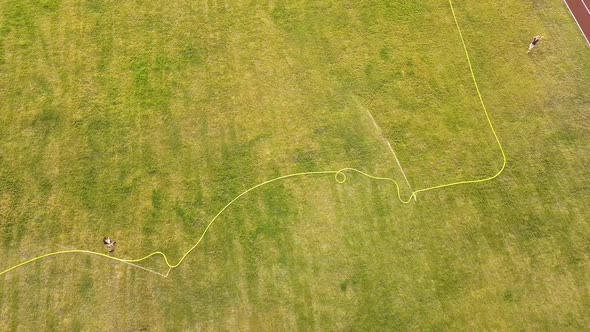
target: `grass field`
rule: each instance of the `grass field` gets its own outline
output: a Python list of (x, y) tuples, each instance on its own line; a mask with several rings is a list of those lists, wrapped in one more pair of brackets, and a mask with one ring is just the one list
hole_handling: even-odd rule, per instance
[[(117, 258), (136, 258), (161, 250), (175, 263), (195, 242), (213, 217), (238, 194), (262, 182), (286, 174), (353, 167), (373, 175), (395, 178), (405, 199), (412, 194), (386, 143), (390, 141), (414, 190), (456, 181), (491, 176), (499, 170), (503, 160), (480, 104), (447, 0), (335, 1), (116, 1), (4, 0), (0, 6), (0, 271), (44, 253), (67, 249), (103, 251), (102, 236), (109, 235), (118, 241)], [(103, 257), (70, 253), (40, 260), (0, 276), (0, 330), (144, 331), (171, 330), (361, 330), (580, 330), (590, 328), (590, 93), (590, 52), (562, 0), (501, 2), (458, 0), (454, 5), (483, 97), (508, 159), (506, 170), (493, 181), (424, 192), (409, 204), (399, 203), (395, 186), (350, 172), (342, 185), (329, 175), (308, 175), (272, 182), (241, 197), (214, 222), (200, 245), (166, 278)], [(165, 263), (154, 256), (140, 265), (165, 273)], [(525, 50), (535, 34), (546, 36), (530, 55)]]

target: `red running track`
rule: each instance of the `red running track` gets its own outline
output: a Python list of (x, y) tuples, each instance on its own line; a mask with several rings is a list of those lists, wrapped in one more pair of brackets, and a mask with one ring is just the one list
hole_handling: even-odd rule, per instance
[(590, 44), (590, 0), (564, 0), (571, 13), (585, 38), (589, 46)]

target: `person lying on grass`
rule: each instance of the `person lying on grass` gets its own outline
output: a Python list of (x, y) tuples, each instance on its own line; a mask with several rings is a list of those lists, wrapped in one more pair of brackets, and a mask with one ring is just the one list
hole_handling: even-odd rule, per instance
[(527, 52), (528, 53), (536, 46), (543, 36), (539, 36), (539, 35), (534, 37), (532, 42), (530, 43), (529, 48)]
[(113, 241), (109, 238), (111, 237), (104, 237), (103, 240), (103, 244), (105, 244), (109, 253), (113, 253), (115, 251), (115, 247), (116, 241)]

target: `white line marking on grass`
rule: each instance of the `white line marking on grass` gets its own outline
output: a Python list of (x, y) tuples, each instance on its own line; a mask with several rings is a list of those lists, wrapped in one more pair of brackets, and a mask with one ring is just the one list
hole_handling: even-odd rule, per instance
[(151, 269), (146, 268), (139, 265), (128, 262), (122, 261), (121, 262), (141, 269), (158, 275), (163, 277), (167, 277), (167, 274), (163, 274), (159, 272), (151, 270)]
[(377, 132), (380, 136), (383, 136), (380, 128), (376, 122), (370, 111), (360, 102), (356, 96), (353, 96), (353, 98), (358, 105), (367, 113), (373, 124)]
[[(369, 110), (361, 103), (360, 102), (357, 97), (353, 95), (353, 98), (358, 105), (363, 109), (364, 109), (369, 116), (376, 130), (378, 135), (381, 136), (388, 146), (390, 151), (391, 151), (396, 162), (401, 171), (404, 178), (411, 192), (413, 192), (413, 190), (403, 169), (400, 162), (395, 153), (390, 143), (383, 135), (381, 130), (376, 121)], [(415, 201), (417, 200), (415, 195), (413, 195)]]
[[(398, 165), (407, 184), (410, 189), (411, 192), (413, 192), (413, 190), (403, 169), (400, 162), (396, 155), (396, 154), (389, 141), (387, 141), (387, 144), (395, 159)], [(416, 195), (413, 195), (415, 201), (417, 201)]]

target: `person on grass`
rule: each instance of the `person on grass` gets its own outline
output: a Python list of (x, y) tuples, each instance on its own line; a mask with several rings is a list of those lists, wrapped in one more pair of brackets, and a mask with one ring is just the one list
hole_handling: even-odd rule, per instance
[(529, 53), (538, 43), (543, 37), (541, 36), (535, 36), (529, 46), (527, 53)]
[(113, 253), (115, 251), (115, 247), (116, 241), (113, 241), (109, 238), (111, 237), (104, 237), (103, 240), (103, 244), (105, 244), (109, 253)]

